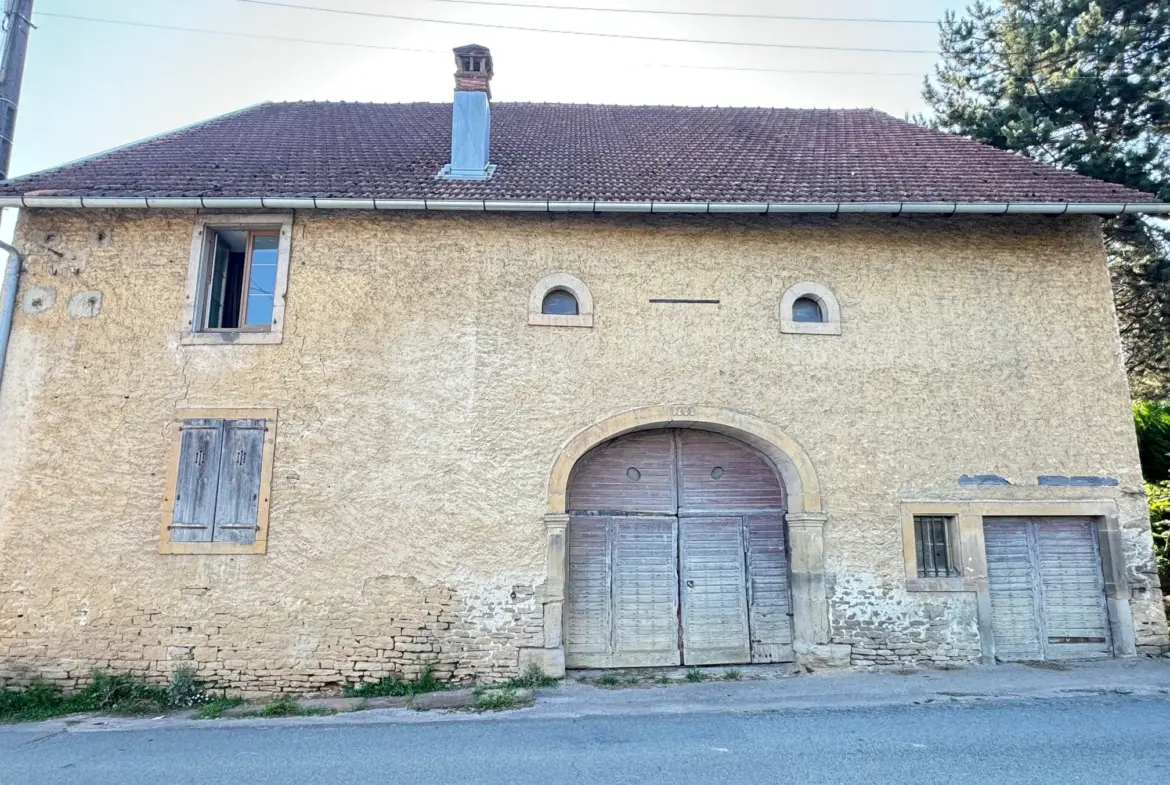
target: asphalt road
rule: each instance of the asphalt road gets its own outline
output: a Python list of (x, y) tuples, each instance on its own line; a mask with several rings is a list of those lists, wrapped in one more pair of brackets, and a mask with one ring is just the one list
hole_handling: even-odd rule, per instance
[(877, 784), (1048, 783), (1170, 782), (1166, 737), (1170, 732), (1170, 701), (1119, 697), (1018, 703), (941, 704), (877, 709), (795, 711), (782, 713), (451, 722), (447, 723), (206, 728), (192, 726), (167, 730), (36, 734), (0, 729), (0, 783), (156, 785), (310, 785), (328, 783), (527, 785), (625, 783), (715, 783), (722, 785), (789, 783)]

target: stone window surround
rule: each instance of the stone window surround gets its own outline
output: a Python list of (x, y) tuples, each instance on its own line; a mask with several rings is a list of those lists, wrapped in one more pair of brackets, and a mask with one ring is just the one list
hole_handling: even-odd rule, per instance
[[(840, 308), (836, 297), (826, 286), (815, 282), (803, 282), (792, 285), (783, 295), (780, 308), (781, 333), (800, 334), (839, 335), (842, 333)], [(823, 322), (798, 322), (793, 320), (793, 308), (796, 301), (802, 298), (814, 299), (822, 308)]]
[(843, 664), (848, 664), (847, 648), (829, 645), (829, 618), (825, 576), (823, 530), (828, 516), (823, 512), (819, 480), (808, 456), (794, 439), (772, 424), (734, 410), (696, 405), (669, 405), (640, 408), (612, 416), (581, 431), (566, 443), (555, 460), (549, 483), (548, 502), (544, 519), (546, 538), (546, 576), (544, 588), (544, 648), (520, 650), (520, 669), (534, 663), (552, 676), (564, 673), (563, 606), (565, 596), (567, 528), (570, 521), (566, 506), (569, 481), (576, 462), (597, 445), (627, 433), (666, 427), (699, 427), (731, 436), (762, 452), (773, 465), (784, 484), (788, 507), (785, 517), (790, 550), (791, 595), (794, 648), (798, 665), (807, 659), (818, 661), (843, 657), (836, 649), (845, 648)]
[[(528, 325), (544, 326), (581, 327), (592, 328), (594, 313), (593, 298), (587, 285), (577, 277), (559, 272), (545, 276), (537, 282), (531, 291), (528, 303)], [(576, 298), (578, 306), (578, 315), (547, 314), (543, 313), (543, 303), (545, 296), (555, 290), (565, 290)]]
[[(285, 306), (290, 265), (293, 213), (274, 213), (270, 214), (209, 214), (196, 216), (189, 260), (186, 300), (184, 306), (184, 327), (180, 341), (180, 345), (273, 345), (282, 343), (285, 315)], [(208, 228), (221, 228), (246, 230), (279, 229), (277, 273), (273, 304), (273, 322), (268, 330), (236, 330), (208, 331), (200, 330), (204, 303), (205, 257), (205, 239)]]
[[(985, 664), (995, 664), (995, 658), (983, 523), (984, 516), (1037, 517), (1092, 517), (1098, 520), (1099, 542), (1113, 645), (1115, 657), (1136, 655), (1135, 636), (1120, 533), (1117, 503), (1111, 500), (1088, 500), (1084, 501), (904, 501), (901, 506), (903, 553), (907, 592), (966, 592), (975, 594), (978, 607), (978, 621), (982, 659)], [(962, 567), (962, 577), (942, 578), (918, 578), (913, 519), (915, 515), (945, 515), (954, 517), (957, 539), (953, 545), (958, 564)]]
[[(169, 444), (158, 546), (159, 553), (166, 555), (261, 555), (266, 554), (272, 479), (278, 412), (275, 408), (192, 408), (178, 408), (167, 428)], [(257, 529), (254, 543), (214, 542), (171, 542), (170, 527), (173, 520), (175, 488), (177, 484), (181, 451), (181, 424), (187, 419), (265, 419), (267, 424), (262, 458), (260, 492), (257, 510)]]

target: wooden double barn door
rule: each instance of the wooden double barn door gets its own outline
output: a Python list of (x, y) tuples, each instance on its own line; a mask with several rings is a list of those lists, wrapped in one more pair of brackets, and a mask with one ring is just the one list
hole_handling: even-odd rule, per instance
[(1110, 628), (1096, 522), (1090, 518), (1064, 517), (988, 517), (983, 519), (995, 655), (1000, 660), (1078, 659), (1110, 656), (1111, 650)]
[(783, 518), (784, 490), (767, 460), (748, 446), (724, 436), (700, 430), (678, 429), (641, 432), (607, 442), (584, 457), (574, 472), (569, 494), (570, 511), (565, 636), (568, 667), (636, 667), (790, 661), (792, 653), (788, 558)]

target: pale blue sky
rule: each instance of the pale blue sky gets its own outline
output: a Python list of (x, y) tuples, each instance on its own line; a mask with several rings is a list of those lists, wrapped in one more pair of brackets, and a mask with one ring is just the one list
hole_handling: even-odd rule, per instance
[[(535, 33), (331, 14), (254, 5), (236, 0), (37, 0), (11, 174), (30, 172), (264, 100), (320, 99), (381, 102), (450, 100), (453, 46), (474, 42), (490, 46), (496, 61), (495, 100), (772, 106), (875, 107), (899, 116), (921, 109), (920, 83), (936, 59), (932, 54), (874, 53), (670, 43)], [(938, 44), (935, 25), (724, 19), (502, 8), (421, 0), (287, 0), (293, 3), (447, 20), (666, 37), (825, 46), (934, 50)], [(827, 16), (935, 20), (960, 0), (624, 0), (512, 0), (521, 3)], [(71, 20), (46, 14), (80, 15), (155, 24), (437, 51), (402, 52), (237, 38)], [(866, 72), (855, 74), (782, 73), (669, 67), (694, 66)]]

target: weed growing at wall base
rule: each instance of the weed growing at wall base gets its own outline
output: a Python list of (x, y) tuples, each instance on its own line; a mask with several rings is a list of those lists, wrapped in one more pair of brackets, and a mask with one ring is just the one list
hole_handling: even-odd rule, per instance
[(76, 713), (97, 711), (116, 714), (150, 714), (193, 707), (209, 700), (190, 668), (180, 668), (173, 673), (170, 683), (165, 686), (150, 685), (130, 675), (114, 675), (92, 670), (88, 684), (78, 692), (67, 694), (48, 684), (37, 682), (22, 690), (0, 690), (0, 721), (5, 723), (42, 720)]
[(439, 681), (436, 677), (432, 666), (428, 664), (423, 669), (418, 678), (412, 682), (393, 677), (387, 677), (373, 683), (364, 683), (356, 686), (348, 685), (343, 688), (343, 697), (371, 698), (380, 697), (407, 697), (417, 694), (447, 690), (452, 687), (449, 683)]

